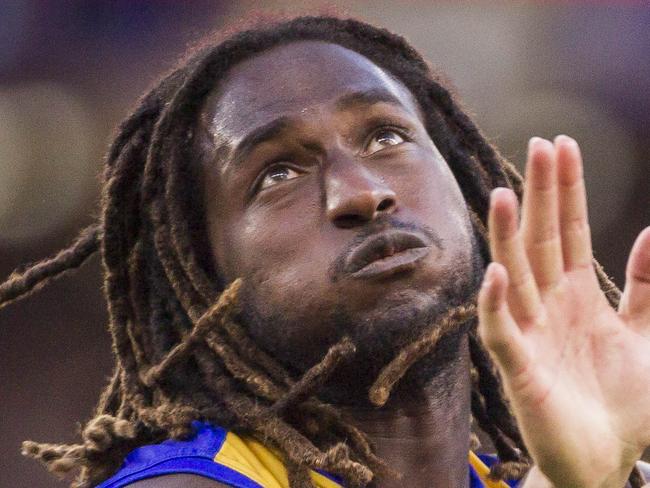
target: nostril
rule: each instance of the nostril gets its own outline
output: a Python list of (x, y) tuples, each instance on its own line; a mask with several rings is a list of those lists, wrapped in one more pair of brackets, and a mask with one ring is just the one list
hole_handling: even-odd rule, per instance
[(384, 198), (379, 204), (375, 210), (379, 212), (384, 211), (394, 206), (395, 202), (392, 198)]

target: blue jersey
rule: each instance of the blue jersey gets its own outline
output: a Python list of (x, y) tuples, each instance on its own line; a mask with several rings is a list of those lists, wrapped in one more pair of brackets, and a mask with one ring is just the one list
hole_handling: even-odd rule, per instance
[[(229, 486), (240, 488), (288, 488), (287, 473), (281, 458), (278, 454), (253, 439), (235, 434), (222, 428), (199, 422), (194, 422), (196, 433), (187, 441), (168, 440), (158, 444), (139, 447), (128, 455), (120, 469), (114, 476), (100, 484), (97, 488), (119, 488), (140, 480), (168, 474), (187, 473), (209, 478)], [(490, 467), (497, 459), (493, 456), (475, 455), (471, 452), (468, 473), (471, 488), (499, 488), (516, 487), (516, 483), (495, 482), (488, 480), (486, 474)], [(320, 471), (311, 471), (311, 478), (317, 488), (340, 488), (345, 486), (342, 480), (336, 476)]]

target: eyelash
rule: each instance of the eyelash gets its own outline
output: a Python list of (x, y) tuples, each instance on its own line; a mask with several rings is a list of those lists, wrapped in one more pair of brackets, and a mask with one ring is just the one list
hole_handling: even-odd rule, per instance
[[(295, 165), (285, 164), (293, 157), (289, 154), (285, 154), (274, 158), (266, 164), (264, 169), (258, 176), (252, 186), (251, 197), (259, 193), (261, 184), (266, 176), (277, 166), (286, 167), (295, 171), (301, 171), (294, 166)], [(367, 136), (363, 147), (367, 147), (372, 140), (372, 138), (383, 131), (391, 130), (404, 139), (404, 142), (408, 142), (412, 141), (411, 131), (407, 128), (396, 125), (392, 122), (385, 121), (381, 121), (373, 127), (369, 132), (369, 136)]]
[(259, 192), (259, 189), (264, 179), (274, 168), (281, 167), (286, 167), (291, 169), (295, 171), (301, 171), (294, 166), (293, 164), (285, 164), (290, 161), (293, 155), (288, 154), (284, 154), (274, 158), (269, 162), (264, 165), (264, 169), (259, 174), (256, 178), (252, 186), (252, 190), (251, 194), (254, 195)]
[(395, 125), (394, 123), (388, 122), (380, 122), (375, 128), (370, 131), (365, 143), (363, 147), (367, 147), (372, 139), (372, 138), (383, 131), (389, 130), (394, 132), (404, 139), (404, 142), (408, 142), (412, 141), (412, 136), (410, 130), (404, 127)]
[(405, 127), (398, 125), (391, 121), (387, 120), (384, 121), (380, 120), (374, 125), (374, 128), (369, 131), (369, 135), (372, 136), (376, 135), (377, 132), (384, 130), (393, 130), (397, 132), (401, 135), (406, 137), (410, 137), (411, 130)]

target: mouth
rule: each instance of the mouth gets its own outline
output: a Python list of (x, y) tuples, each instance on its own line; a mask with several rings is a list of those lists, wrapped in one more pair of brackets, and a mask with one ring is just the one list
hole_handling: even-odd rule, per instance
[(387, 231), (370, 237), (355, 249), (348, 257), (345, 262), (344, 271), (356, 279), (362, 279), (384, 277), (410, 270), (415, 269), (420, 261), (426, 257), (431, 251), (430, 242), (423, 236), (417, 233), (401, 231)]

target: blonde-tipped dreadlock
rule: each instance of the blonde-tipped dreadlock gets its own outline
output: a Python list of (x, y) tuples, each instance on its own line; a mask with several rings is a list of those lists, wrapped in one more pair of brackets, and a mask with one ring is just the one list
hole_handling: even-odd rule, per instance
[[(319, 40), (337, 44), (360, 53), (401, 81), (416, 97), (424, 114), (427, 131), (454, 173), (470, 210), (483, 256), (489, 260), (485, 228), (490, 190), (498, 186), (512, 187), (521, 198), (521, 178), (511, 164), (501, 158), (417, 52), (400, 36), (355, 20), (326, 17), (303, 17), (238, 32), (221, 43), (208, 44), (151, 90), (121, 126), (106, 158), (101, 222), (83, 231), (71, 247), (0, 284), (0, 307), (27, 294), (70, 269), (76, 268), (97, 251), (102, 255), (116, 369), (101, 397), (94, 417), (82, 430), (81, 443), (70, 446), (24, 442), (23, 453), (43, 461), (57, 475), (80, 469), (75, 486), (88, 487), (112, 475), (128, 452), (138, 446), (191, 434), (191, 421), (202, 420), (255, 437), (284, 455), (292, 487), (312, 486), (307, 469), (322, 469), (341, 476), (351, 486), (365, 486), (377, 474), (390, 472), (374, 454), (367, 438), (334, 407), (318, 401), (317, 388), (338, 365), (354, 354), (354, 346), (346, 339), (332, 347), (324, 359), (301, 378), (293, 378), (276, 360), (260, 350), (234, 318), (239, 280), (226, 287), (212, 262), (204, 230), (202, 206), (196, 195), (198, 185), (195, 126), (206, 99), (233, 65), (259, 52), (284, 43), (301, 40)], [(491, 437), (501, 461), (491, 469), (494, 477), (521, 477), (530, 466), (530, 459), (502, 391), (499, 378), (476, 334), (473, 303), (454, 309), (387, 366), (369, 393), (376, 404), (385, 402), (393, 386), (413, 363), (431, 351), (439, 337), (463, 322), (473, 321), (468, 333), (472, 364), (472, 414), (479, 427)], [(619, 292), (596, 263), (600, 283), (612, 304), (618, 302)], [(629, 480), (635, 488), (643, 484), (636, 471)]]

